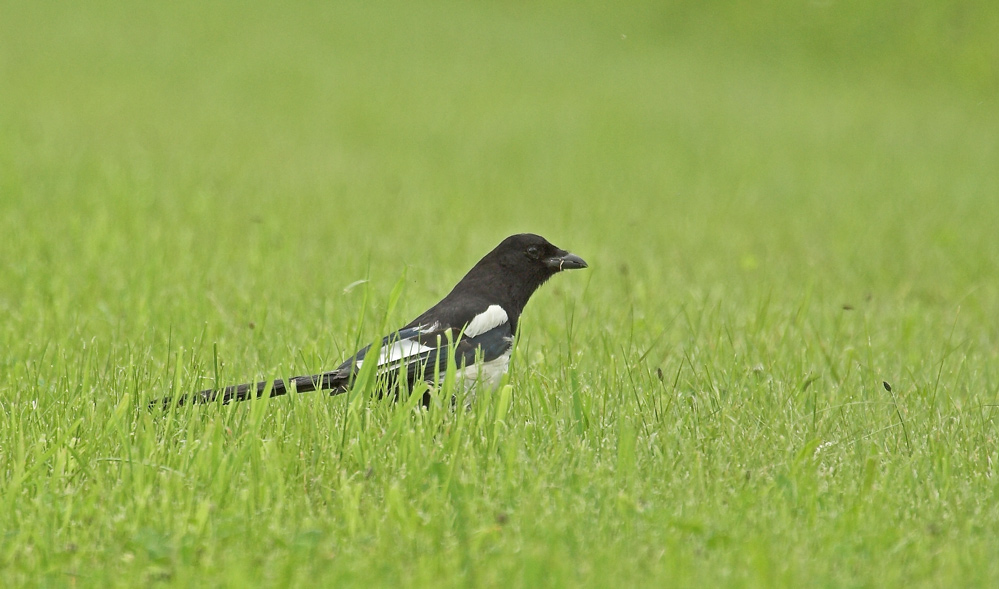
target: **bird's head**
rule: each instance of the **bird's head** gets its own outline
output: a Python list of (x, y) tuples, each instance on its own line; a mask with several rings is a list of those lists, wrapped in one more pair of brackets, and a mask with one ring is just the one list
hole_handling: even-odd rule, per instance
[(522, 309), (534, 291), (555, 274), (565, 270), (586, 268), (587, 264), (582, 258), (554, 245), (539, 235), (524, 233), (508, 237), (478, 262), (463, 281), (473, 284), (494, 296), (502, 296), (518, 309)]
[(409, 325), (438, 324), (443, 316), (453, 323), (469, 320), (463, 315), (473, 309), (477, 313), (493, 305), (499, 305), (508, 315), (511, 328), (515, 330), (518, 318), (533, 293), (553, 275), (565, 270), (586, 268), (587, 264), (582, 258), (559, 248), (538, 235), (525, 233), (508, 237), (476, 263), (443, 300), (413, 321)]
[(538, 235), (526, 233), (510, 236), (498, 245), (487, 257), (495, 255), (502, 266), (515, 272), (526, 272), (547, 277), (564, 270), (586, 268), (587, 264), (582, 258), (559, 248)]

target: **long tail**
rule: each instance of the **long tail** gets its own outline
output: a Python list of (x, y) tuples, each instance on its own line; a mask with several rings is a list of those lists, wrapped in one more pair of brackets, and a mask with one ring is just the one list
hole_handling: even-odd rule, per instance
[(168, 397), (150, 402), (150, 408), (161, 407), (165, 409), (176, 403), (177, 407), (188, 403), (201, 404), (211, 403), (221, 398), (223, 404), (266, 396), (273, 397), (285, 395), (293, 390), (298, 393), (310, 392), (318, 390), (327, 391), (332, 395), (340, 394), (347, 391), (350, 378), (339, 370), (315, 375), (294, 377), (288, 380), (294, 386), (290, 387), (281, 379), (229, 386), (222, 389), (207, 389), (188, 395), (183, 395), (176, 399)]

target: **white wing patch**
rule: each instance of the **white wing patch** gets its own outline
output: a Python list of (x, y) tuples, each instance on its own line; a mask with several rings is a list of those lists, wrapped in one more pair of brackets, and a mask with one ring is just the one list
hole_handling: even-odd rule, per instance
[[(435, 348), (426, 346), (413, 339), (403, 339), (394, 342), (390, 345), (381, 349), (379, 353), (379, 357), (377, 365), (379, 367), (406, 359), (427, 352), (433, 351)], [(423, 328), (418, 328), (421, 334), (422, 333), (436, 329), (436, 324)], [(363, 366), (364, 359), (356, 361), (355, 366), (358, 370)]]
[(432, 351), (434, 348), (425, 346), (416, 341), (410, 339), (406, 339), (395, 342), (386, 348), (384, 348), (380, 351), (378, 365), (380, 366), (408, 358), (424, 352)]
[(472, 338), (488, 331), (508, 322), (508, 316), (501, 306), (493, 304), (489, 306), (486, 310), (474, 317), (468, 324), (464, 331), (464, 336), (468, 338)]

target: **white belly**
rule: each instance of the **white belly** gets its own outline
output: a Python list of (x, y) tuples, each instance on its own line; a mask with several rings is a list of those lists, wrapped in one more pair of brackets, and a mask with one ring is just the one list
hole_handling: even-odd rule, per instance
[(497, 388), (503, 376), (507, 371), (512, 350), (508, 349), (505, 353), (491, 361), (474, 364), (458, 371), (456, 376), (458, 381), (462, 383), (470, 390), (484, 390)]

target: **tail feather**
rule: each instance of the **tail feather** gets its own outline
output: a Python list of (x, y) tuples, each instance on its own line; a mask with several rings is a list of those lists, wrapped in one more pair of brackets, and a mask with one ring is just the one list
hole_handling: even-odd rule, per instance
[[(167, 408), (174, 404), (181, 406), (189, 403), (198, 404), (212, 403), (221, 398), (222, 404), (227, 404), (265, 396), (273, 397), (285, 395), (291, 392), (288, 385), (280, 379), (228, 386), (223, 389), (207, 389), (188, 395), (183, 395), (175, 400), (169, 397), (151, 402), (149, 406)], [(319, 390), (328, 391), (332, 395), (340, 394), (346, 391), (350, 383), (350, 375), (338, 370), (309, 376), (299, 376), (289, 379), (295, 392), (302, 393)]]

